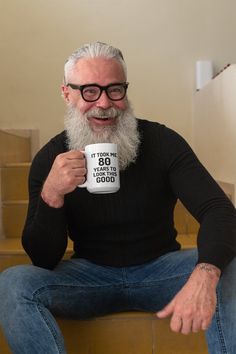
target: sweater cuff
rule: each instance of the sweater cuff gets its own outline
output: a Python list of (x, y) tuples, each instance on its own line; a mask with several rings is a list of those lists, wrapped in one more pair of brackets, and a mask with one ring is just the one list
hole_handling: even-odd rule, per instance
[(235, 254), (232, 249), (223, 244), (223, 246), (218, 244), (219, 245), (204, 245), (204, 249), (198, 251), (199, 254), (197, 264), (202, 263), (208, 263), (213, 265), (217, 267), (223, 272), (226, 267), (231, 261), (235, 256)]

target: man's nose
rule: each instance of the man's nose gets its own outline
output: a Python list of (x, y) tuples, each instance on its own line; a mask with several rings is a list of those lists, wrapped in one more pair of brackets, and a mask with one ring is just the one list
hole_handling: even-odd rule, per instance
[(97, 101), (96, 102), (96, 106), (100, 108), (104, 108), (104, 109), (108, 108), (112, 106), (112, 102), (107, 95), (105, 91), (103, 91), (101, 95)]

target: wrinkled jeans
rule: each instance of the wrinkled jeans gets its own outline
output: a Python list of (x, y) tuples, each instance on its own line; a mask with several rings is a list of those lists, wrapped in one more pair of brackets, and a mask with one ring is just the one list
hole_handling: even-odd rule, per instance
[[(29, 265), (15, 266), (4, 271), (0, 276), (0, 322), (13, 354), (47, 354), (66, 353), (63, 337), (53, 315), (83, 319), (117, 312), (130, 310), (155, 312), (161, 309), (169, 302), (185, 283), (196, 264), (197, 256), (197, 250), (183, 250), (169, 253), (157, 259), (141, 265), (120, 268), (96, 265), (84, 259), (74, 259), (63, 261), (52, 271)], [(217, 292), (218, 301), (216, 311), (211, 325), (206, 334), (210, 354), (236, 354), (236, 257), (227, 267), (218, 285)]]

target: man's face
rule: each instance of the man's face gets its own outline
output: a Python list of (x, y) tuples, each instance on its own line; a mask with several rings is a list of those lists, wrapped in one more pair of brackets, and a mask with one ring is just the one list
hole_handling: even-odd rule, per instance
[[(106, 59), (102, 57), (98, 57), (96, 58), (85, 58), (78, 60), (73, 71), (70, 74), (68, 82), (70, 83), (78, 85), (97, 84), (101, 86), (105, 86), (116, 83), (123, 83), (126, 81), (124, 72), (121, 64), (114, 59)], [(95, 108), (107, 109), (113, 107), (123, 111), (127, 108), (127, 102), (126, 97), (118, 101), (111, 101), (104, 90), (99, 99), (94, 102), (87, 102), (83, 99), (79, 90), (74, 90), (70, 87), (62, 86), (63, 95), (67, 103), (75, 107), (83, 114), (84, 114)], [(88, 118), (89, 124), (92, 130), (97, 132), (107, 126), (115, 125), (117, 118), (110, 118), (103, 120), (92, 116)]]

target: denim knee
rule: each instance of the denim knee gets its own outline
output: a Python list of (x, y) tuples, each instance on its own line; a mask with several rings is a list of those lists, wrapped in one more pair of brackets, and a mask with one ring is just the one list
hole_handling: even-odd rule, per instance
[(3, 271), (0, 275), (0, 318), (6, 309), (6, 311), (11, 311), (16, 305), (15, 301), (22, 296), (26, 295), (27, 291), (30, 290), (30, 285), (31, 281), (30, 280), (31, 276), (30, 274), (33, 266), (27, 265), (21, 265), (17, 266), (11, 267)]

